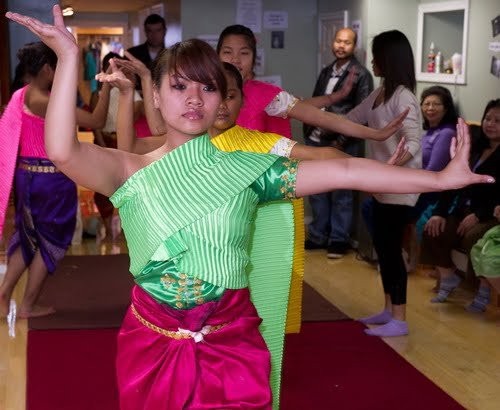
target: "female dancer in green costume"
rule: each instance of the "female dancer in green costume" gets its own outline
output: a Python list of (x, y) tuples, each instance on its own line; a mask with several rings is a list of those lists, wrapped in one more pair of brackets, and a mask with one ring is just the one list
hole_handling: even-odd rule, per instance
[(109, 196), (120, 210), (131, 257), (131, 270), (138, 285), (134, 288), (133, 301), (119, 336), (117, 367), (121, 406), (125, 409), (149, 408), (162, 409), (195, 408), (270, 408), (272, 402), (269, 385), (269, 356), (258, 330), (260, 321), (250, 301), (244, 269), (247, 259), (247, 242), (253, 213), (258, 202), (312, 194), (335, 189), (359, 189), (372, 192), (404, 193), (451, 189), (473, 183), (492, 182), (492, 178), (472, 173), (468, 166), (469, 137), (463, 120), (459, 124), (455, 158), (446, 169), (439, 173), (393, 167), (373, 161), (355, 158), (298, 162), (274, 156), (243, 153), (223, 153), (210, 144), (206, 131), (214, 121), (226, 86), (223, 70), (214, 51), (205, 43), (195, 40), (178, 43), (164, 55), (155, 72), (155, 102), (165, 121), (169, 138), (162, 147), (146, 155), (138, 155), (79, 142), (74, 134), (75, 112), (72, 103), (76, 97), (79, 52), (73, 36), (66, 30), (59, 5), (54, 7), (54, 25), (44, 24), (35, 19), (8, 12), (7, 17), (25, 26), (39, 36), (59, 57), (46, 120), (46, 148), (49, 158), (75, 182)]

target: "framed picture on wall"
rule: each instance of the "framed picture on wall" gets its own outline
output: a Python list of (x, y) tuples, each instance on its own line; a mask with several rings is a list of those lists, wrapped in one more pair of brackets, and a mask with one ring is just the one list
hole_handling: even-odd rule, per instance
[(284, 31), (272, 31), (271, 34), (271, 48), (276, 49), (283, 49), (284, 47)]

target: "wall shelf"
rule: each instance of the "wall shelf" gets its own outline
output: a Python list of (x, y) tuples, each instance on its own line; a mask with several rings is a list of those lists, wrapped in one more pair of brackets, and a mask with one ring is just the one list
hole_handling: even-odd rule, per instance
[[(462, 84), (466, 84), (467, 54), (468, 22), (469, 0), (447, 1), (449, 2), (428, 3), (420, 4), (418, 8), (418, 22), (416, 68), (416, 73), (417, 81), (440, 83)], [(434, 43), (436, 54), (439, 50), (442, 55), (442, 60), (441, 65), (455, 53), (461, 54), (462, 58), (461, 71), (458, 73), (448, 74), (442, 73), (427, 72), (427, 58), (431, 43)]]

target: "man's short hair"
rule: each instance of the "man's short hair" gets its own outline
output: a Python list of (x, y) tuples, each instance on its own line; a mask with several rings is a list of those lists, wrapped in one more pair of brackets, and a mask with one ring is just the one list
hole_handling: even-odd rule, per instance
[(353, 39), (355, 47), (356, 45), (357, 47), (358, 36), (356, 31), (349, 27), (344, 27), (340, 29), (338, 29), (335, 33), (335, 38), (340, 31), (346, 30), (351, 31), (354, 35), (354, 39)]
[(147, 25), (149, 25), (161, 23), (164, 29), (165, 27), (166, 29), (166, 24), (165, 19), (161, 16), (157, 14), (151, 14), (145, 19), (144, 23), (144, 27)]

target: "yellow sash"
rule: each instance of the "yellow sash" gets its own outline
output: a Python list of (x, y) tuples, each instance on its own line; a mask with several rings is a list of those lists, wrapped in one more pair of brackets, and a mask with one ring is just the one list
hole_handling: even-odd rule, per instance
[[(305, 256), (304, 247), (305, 234), (304, 225), (304, 207), (302, 199), (293, 200), (293, 209), (295, 225), (294, 230), (295, 235), (294, 242), (294, 251), (292, 272), (285, 333), (299, 333), (301, 324), (302, 294), (302, 290), (304, 271), (304, 260)], [(276, 134), (249, 130), (238, 126), (235, 126), (211, 140), (213, 144), (221, 150), (226, 151), (233, 151), (237, 150), (260, 153), (269, 153), (278, 140), (283, 137)]]

